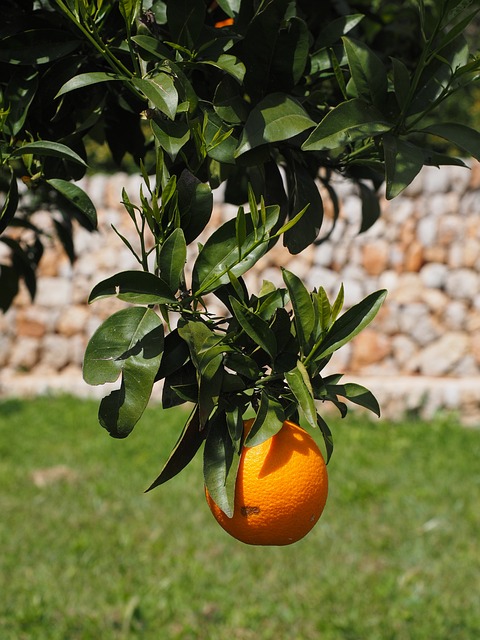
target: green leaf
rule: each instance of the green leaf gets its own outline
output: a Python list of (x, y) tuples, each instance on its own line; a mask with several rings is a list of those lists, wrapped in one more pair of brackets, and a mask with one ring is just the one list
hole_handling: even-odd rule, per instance
[(235, 157), (239, 157), (244, 153), (263, 144), (272, 143), (287, 140), (314, 126), (315, 122), (310, 118), (302, 106), (294, 99), (283, 93), (274, 93), (267, 96), (257, 105), (251, 111), (245, 124), (239, 144), (235, 152)]
[(309, 32), (306, 22), (302, 19), (295, 16), (286, 22), (285, 28), (280, 29), (275, 46), (275, 51), (272, 59), (271, 76), (276, 78), (276, 87), (285, 91), (289, 91), (300, 82), (308, 62), (309, 48)]
[(192, 51), (204, 26), (206, 7), (204, 0), (167, 0), (167, 18), (169, 30), (171, 34), (172, 41)]
[[(155, 331), (154, 336), (157, 341), (157, 332), (160, 326), (162, 337), (159, 339), (163, 348), (163, 327), (159, 318), (154, 312), (148, 309), (137, 307), (133, 307), (116, 312), (111, 316), (95, 331), (86, 348), (83, 372), (83, 376), (86, 382), (91, 385), (98, 385), (116, 381), (124, 368), (130, 353), (145, 351), (145, 358), (149, 353), (148, 338), (144, 339), (150, 331)], [(160, 344), (155, 343), (154, 354)]]
[(394, 125), (386, 120), (379, 110), (359, 99), (354, 99), (341, 103), (327, 114), (302, 145), (302, 149), (306, 151), (316, 151), (329, 150), (350, 145), (356, 141), (375, 136), (390, 130)]
[(177, 302), (175, 297), (167, 283), (160, 278), (151, 273), (140, 271), (124, 271), (102, 281), (94, 287), (89, 297), (89, 303), (99, 299), (114, 296), (125, 302), (142, 305), (157, 304), (169, 304)]
[(218, 4), (221, 8), (229, 17), (234, 18), (238, 14), (240, 10), (241, 0), (218, 0)]
[(291, 170), (287, 170), (287, 175), (291, 197), (291, 209), (294, 214), (308, 207), (296, 224), (284, 233), (284, 243), (291, 254), (298, 254), (315, 241), (319, 233), (323, 220), (324, 211), (322, 198), (317, 184), (306, 168), (300, 164), (291, 162)]
[(349, 38), (344, 37), (343, 42), (345, 49), (351, 74), (351, 78), (355, 85), (357, 96), (366, 102), (373, 104), (381, 111), (386, 105), (387, 83), (387, 73), (382, 61), (365, 43)]
[(0, 263), (0, 310), (6, 312), (10, 307), (19, 289), (19, 275), (18, 270), (11, 266)]
[(413, 180), (423, 167), (425, 156), (424, 150), (419, 147), (399, 138), (387, 134), (383, 139), (385, 166), (386, 188), (386, 197), (389, 201), (401, 193)]
[(16, 212), (19, 203), (17, 178), (12, 170), (10, 177), (10, 182), (2, 208), (0, 212), (0, 234), (5, 230), (12, 220)]
[(283, 407), (276, 397), (264, 389), (261, 393), (259, 409), (244, 443), (245, 447), (253, 447), (261, 444), (278, 433), (282, 427), (285, 417)]
[(431, 125), (422, 129), (421, 132), (426, 133), (440, 137), (446, 140), (465, 151), (476, 159), (480, 161), (480, 132), (468, 126), (458, 123), (441, 123)]
[(53, 178), (45, 181), (63, 196), (81, 212), (87, 219), (91, 229), (96, 229), (97, 225), (97, 215), (95, 206), (87, 194), (78, 186), (65, 180)]
[(178, 333), (187, 343), (192, 361), (197, 371), (199, 413), (201, 427), (205, 425), (213, 410), (218, 403), (218, 399), (221, 391), (223, 375), (223, 361), (224, 353), (230, 349), (223, 342), (223, 336), (219, 336), (203, 322), (191, 320), (178, 327)]
[(334, 448), (333, 437), (332, 433), (325, 420), (317, 412), (317, 424), (322, 434), (323, 439), (325, 444), (326, 452), (326, 461), (327, 465), (331, 458)]
[(155, 77), (139, 78), (132, 78), (131, 81), (134, 86), (146, 96), (153, 106), (166, 115), (173, 121), (176, 114), (178, 103), (178, 94), (173, 80), (171, 76), (165, 73), (160, 72)]
[(248, 113), (247, 105), (241, 93), (241, 88), (237, 82), (230, 76), (226, 76), (221, 80), (217, 86), (213, 102), (214, 109), (218, 116), (225, 122), (231, 124), (239, 124), (243, 122), (247, 119)]
[(225, 418), (226, 414), (222, 413), (210, 421), (210, 426), (204, 448), (204, 462), (203, 467), (205, 484), (211, 497), (221, 510), (229, 517), (233, 516), (234, 505), (235, 483), (240, 457), (231, 440)]
[(75, 152), (67, 146), (61, 143), (50, 141), (42, 141), (44, 140), (28, 143), (14, 150), (12, 156), (16, 157), (31, 154), (39, 156), (51, 157), (55, 157), (63, 160), (72, 161), (85, 167), (87, 166), (84, 160)]
[(206, 183), (202, 182), (194, 175), (189, 171), (185, 169), (181, 174), (177, 182), (178, 198), (178, 202), (181, 219), (181, 226), (184, 232), (186, 244), (189, 244), (202, 232), (209, 221), (212, 213), (213, 205), (213, 195), (210, 186)]
[(381, 210), (379, 198), (375, 192), (362, 182), (359, 182), (358, 185), (360, 189), (360, 194), (362, 206), (362, 221), (359, 233), (362, 233), (372, 227), (374, 223), (378, 220), (381, 214)]
[(79, 47), (80, 41), (74, 38), (69, 30), (59, 29), (32, 29), (22, 33), (18, 33), (3, 39), (0, 51), (0, 61), (12, 65), (27, 65), (29, 66), (45, 64), (65, 57)]
[(183, 470), (192, 460), (199, 449), (205, 438), (205, 432), (200, 430), (198, 407), (195, 407), (188, 419), (168, 459), (162, 469), (159, 475), (148, 488), (147, 492), (157, 487), (171, 479)]
[(393, 74), (393, 85), (398, 106), (402, 109), (406, 107), (411, 84), (410, 77), (410, 73), (406, 65), (400, 60), (396, 58), (391, 58)]
[(317, 426), (317, 417), (313, 391), (307, 370), (302, 362), (298, 361), (296, 367), (285, 374), (285, 378), (289, 387), (296, 399), (308, 423), (314, 428)]
[(15, 136), (20, 132), (23, 127), (29, 111), (29, 108), (37, 91), (39, 82), (38, 77), (38, 70), (25, 69), (21, 69), (20, 72), (14, 73), (9, 82), (3, 98), (5, 104), (8, 105), (8, 113), (3, 124), (4, 131), (9, 135)]
[(240, 302), (231, 296), (230, 301), (234, 315), (244, 332), (274, 360), (277, 350), (277, 346), (275, 336), (265, 320), (260, 317), (244, 306)]
[(182, 229), (177, 228), (169, 235), (164, 243), (161, 247), (159, 261), (160, 274), (162, 279), (167, 285), (172, 292), (176, 292), (184, 278), (184, 270), (186, 261), (187, 253), (185, 238)]
[(246, 216), (246, 225), (247, 233), (244, 245), (241, 249), (242, 258), (240, 260), (235, 230), (237, 223), (236, 219), (230, 219), (218, 229), (212, 233), (199, 253), (193, 267), (192, 282), (192, 288), (195, 296), (210, 292), (222, 285), (229, 283), (229, 271), (231, 271), (237, 278), (250, 269), (268, 250), (269, 233), (278, 219), (280, 208), (274, 205), (266, 208), (267, 216), (265, 227), (261, 227), (262, 237), (257, 240), (258, 231), (253, 229), (250, 216)]
[(310, 294), (299, 277), (286, 269), (282, 269), (282, 276), (287, 288), (294, 312), (294, 322), (298, 341), (301, 352), (305, 355), (310, 350), (312, 334), (313, 334), (315, 317), (313, 303)]
[(361, 385), (353, 383), (347, 383), (340, 385), (328, 385), (327, 388), (329, 392), (342, 396), (354, 403), (368, 409), (380, 417), (380, 407), (375, 397), (368, 389)]
[(329, 355), (351, 340), (355, 336), (372, 321), (386, 298), (387, 293), (384, 289), (371, 294), (359, 303), (353, 306), (349, 309), (338, 319), (334, 323), (323, 340), (317, 345), (314, 348), (307, 358), (310, 359), (314, 356), (317, 361)]
[(365, 16), (362, 14), (351, 14), (349, 15), (343, 16), (330, 21), (323, 28), (320, 32), (315, 44), (315, 49), (330, 47), (340, 41), (341, 37), (353, 29)]
[(57, 98), (72, 91), (103, 82), (112, 81), (125, 80), (127, 79), (111, 72), (89, 72), (80, 74), (72, 78), (62, 85), (55, 97)]
[(157, 123), (154, 119), (151, 122), (152, 131), (155, 137), (172, 160), (175, 160), (180, 151), (190, 138), (191, 133), (187, 122), (183, 121), (172, 121), (164, 120), (160, 123)]
[(245, 73), (245, 66), (236, 56), (228, 54), (221, 54), (217, 60), (207, 60), (203, 61), (203, 64), (207, 64), (218, 68), (227, 73), (240, 83), (242, 83)]
[(93, 335), (87, 346), (85, 355), (83, 375), (86, 382), (95, 385), (115, 381), (122, 372), (122, 379), (120, 388), (112, 392), (102, 400), (99, 410), (99, 422), (114, 437), (123, 438), (129, 434), (144, 411), (150, 397), (154, 381), (160, 362), (163, 349), (163, 325), (159, 317), (152, 310), (145, 308), (133, 307), (116, 312), (102, 324)]

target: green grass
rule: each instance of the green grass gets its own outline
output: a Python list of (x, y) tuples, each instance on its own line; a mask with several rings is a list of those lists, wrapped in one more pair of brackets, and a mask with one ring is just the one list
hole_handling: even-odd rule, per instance
[[(9, 400), (0, 404), (0, 640), (292, 640), (474, 640), (480, 637), (480, 551), (480, 431), (464, 429), (448, 420), (394, 425), (379, 421), (371, 423), (358, 416), (332, 425), (337, 447), (329, 467), (330, 495), (322, 520), (305, 539), (288, 548), (248, 547), (229, 537), (214, 521), (204, 501), (200, 458), (171, 482), (145, 495), (143, 491), (156, 476), (182, 424), (183, 414), (151, 407), (128, 440), (113, 441), (96, 423), (96, 403), (67, 398), (45, 398), (32, 401)], [(62, 465), (67, 474), (48, 483), (44, 470)]]

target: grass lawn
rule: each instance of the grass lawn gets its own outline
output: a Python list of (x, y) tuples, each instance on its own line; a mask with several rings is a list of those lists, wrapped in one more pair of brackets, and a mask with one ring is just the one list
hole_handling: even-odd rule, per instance
[(359, 416), (331, 424), (337, 446), (329, 467), (330, 495), (321, 521), (307, 537), (292, 547), (248, 547), (229, 537), (214, 521), (204, 501), (200, 458), (171, 482), (147, 494), (142, 493), (158, 473), (181, 428), (184, 413), (150, 408), (129, 439), (114, 441), (96, 423), (96, 403), (68, 398), (2, 401), (0, 405), (0, 640), (11, 640), (309, 640), (475, 640), (480, 638), (480, 430), (467, 430), (448, 420), (391, 424), (383, 421), (369, 422)]

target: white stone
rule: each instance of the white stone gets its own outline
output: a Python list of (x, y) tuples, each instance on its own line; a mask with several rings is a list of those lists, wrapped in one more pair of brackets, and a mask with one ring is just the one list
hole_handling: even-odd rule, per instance
[(49, 277), (39, 278), (37, 285), (37, 291), (35, 301), (36, 305), (53, 308), (57, 308), (71, 303), (72, 295), (72, 281), (65, 278)]
[(447, 276), (445, 289), (448, 295), (449, 295), (454, 299), (472, 299), (480, 292), (480, 275), (468, 269), (463, 268), (451, 271)]
[(448, 272), (448, 267), (441, 263), (428, 263), (422, 267), (419, 273), (423, 285), (428, 288), (439, 289), (443, 288), (445, 285)]
[(420, 374), (434, 376), (444, 376), (449, 374), (455, 366), (463, 357), (467, 353), (469, 346), (469, 342), (468, 338), (465, 334), (457, 332), (450, 332), (445, 334), (424, 349), (417, 357), (416, 362)]

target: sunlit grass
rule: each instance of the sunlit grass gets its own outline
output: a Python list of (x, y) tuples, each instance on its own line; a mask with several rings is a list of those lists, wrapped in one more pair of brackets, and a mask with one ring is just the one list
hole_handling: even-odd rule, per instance
[(304, 540), (288, 548), (247, 547), (229, 537), (214, 521), (204, 501), (200, 458), (169, 483), (145, 495), (143, 491), (157, 475), (180, 430), (185, 414), (151, 408), (127, 440), (114, 441), (96, 423), (96, 404), (69, 398), (0, 402), (0, 640), (121, 640), (125, 639), (232, 640), (448, 640), (471, 640), (480, 636), (478, 533), (480, 529), (480, 431), (466, 430), (447, 420), (393, 425), (383, 421), (369, 422), (359, 417), (332, 424), (337, 448), (329, 466), (330, 494), (322, 520)]

